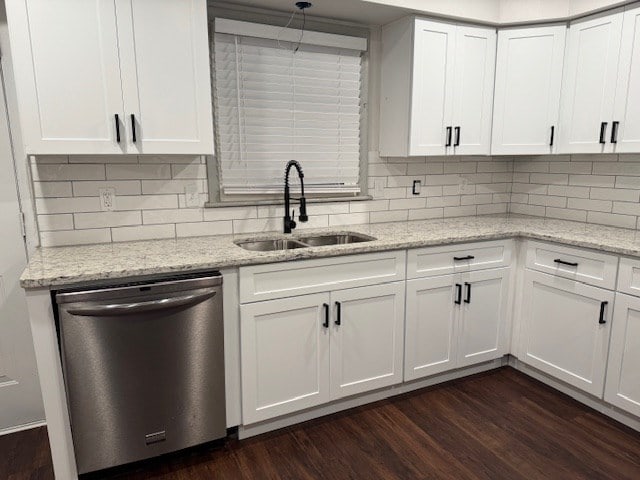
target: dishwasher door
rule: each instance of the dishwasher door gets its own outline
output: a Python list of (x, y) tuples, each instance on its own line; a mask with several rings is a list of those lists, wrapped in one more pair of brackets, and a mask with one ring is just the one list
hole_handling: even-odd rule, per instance
[(222, 296), (222, 276), (212, 276), (79, 292), (57, 293), (56, 300), (58, 305), (60, 345), (78, 473), (84, 473), (152, 457), (226, 436)]

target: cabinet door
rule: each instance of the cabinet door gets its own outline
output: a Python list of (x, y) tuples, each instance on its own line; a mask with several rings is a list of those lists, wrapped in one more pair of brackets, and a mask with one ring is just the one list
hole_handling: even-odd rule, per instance
[(523, 300), (521, 343), (522, 361), (546, 373), (602, 399), (614, 294), (606, 290), (586, 285), (575, 281), (531, 271), (526, 271)]
[(623, 294), (616, 294), (615, 305), (612, 328), (607, 376), (604, 400), (636, 416), (640, 416), (640, 298), (630, 296)]
[(564, 25), (500, 30), (498, 34), (497, 58), (491, 154), (547, 154), (554, 153), (557, 136), (566, 30)]
[(114, 154), (122, 152), (116, 133), (116, 114), (122, 124), (123, 104), (119, 64), (115, 6), (113, 0), (17, 0), (6, 3), (10, 26), (10, 37), (23, 138), (27, 154)]
[(161, 154), (214, 154), (211, 97), (211, 83), (208, 42), (206, 0), (116, 0), (123, 82), (127, 149), (130, 153)]
[(463, 293), (462, 312), (459, 323), (458, 354), (458, 361), (457, 366), (461, 367), (502, 357), (508, 350), (506, 346), (506, 332), (510, 268), (473, 272), (463, 276)]
[(496, 46), (496, 29), (458, 26), (456, 36), (454, 86), (453, 136), (454, 153), (458, 155), (488, 155), (490, 151), (494, 81)]
[(565, 59), (565, 72), (563, 81), (559, 138), (560, 142), (558, 152), (563, 153), (604, 153), (613, 151), (610, 141), (618, 66), (623, 17), (623, 12), (584, 21), (573, 22), (569, 27), (567, 53)]
[(447, 127), (452, 125), (454, 58), (456, 35), (456, 25), (416, 19), (415, 24), (411, 107), (410, 146), (409, 155), (444, 155), (450, 149), (445, 146), (448, 138)]
[(243, 424), (249, 424), (318, 405), (330, 400), (329, 373), (329, 328), (324, 326), (326, 312), (323, 304), (329, 304), (329, 294), (316, 294), (241, 305), (241, 353)]
[(409, 381), (456, 368), (458, 327), (457, 320), (460, 307), (456, 302), (456, 294), (462, 288), (461, 283), (456, 289), (454, 275), (418, 279), (407, 281), (406, 309), (405, 351), (404, 380)]
[(640, 152), (640, 27), (640, 8), (635, 8), (625, 12), (621, 46), (618, 79), (618, 84), (616, 92), (615, 108), (613, 120), (619, 122), (616, 143), (614, 147), (616, 152), (631, 152), (635, 153)]
[(331, 348), (331, 398), (335, 399), (399, 383), (402, 381), (404, 306), (404, 282), (335, 291), (331, 295), (333, 314)]

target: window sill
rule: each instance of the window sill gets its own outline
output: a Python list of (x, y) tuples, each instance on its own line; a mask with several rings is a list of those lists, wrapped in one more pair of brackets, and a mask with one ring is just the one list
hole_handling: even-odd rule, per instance
[[(277, 199), (248, 200), (238, 201), (210, 202), (205, 203), (205, 208), (218, 208), (240, 206), (253, 206), (276, 205), (281, 205), (285, 202), (282, 197)], [(368, 195), (360, 195), (358, 196), (335, 197), (329, 198), (307, 198), (307, 204), (318, 203), (329, 203), (373, 200), (373, 197)]]

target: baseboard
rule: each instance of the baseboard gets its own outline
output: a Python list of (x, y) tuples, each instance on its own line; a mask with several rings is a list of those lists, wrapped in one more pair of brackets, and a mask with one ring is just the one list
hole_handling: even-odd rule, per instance
[(354, 397), (338, 400), (331, 403), (309, 409), (289, 415), (246, 426), (242, 425), (238, 428), (239, 439), (243, 439), (258, 435), (342, 411), (378, 401), (409, 392), (452, 380), (498, 368), (508, 363), (507, 356), (487, 362), (435, 375), (427, 378), (400, 384)]
[(0, 429), (0, 436), (16, 433), (22, 431), (40, 427), (46, 426), (46, 420), (33, 422), (21, 425), (4, 429)]

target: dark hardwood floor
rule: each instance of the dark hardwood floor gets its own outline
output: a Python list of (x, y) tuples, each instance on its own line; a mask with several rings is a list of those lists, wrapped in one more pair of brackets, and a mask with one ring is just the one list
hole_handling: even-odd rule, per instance
[[(183, 479), (296, 479), (485, 479), (489, 480), (580, 479), (640, 480), (640, 434), (580, 404), (568, 397), (512, 369), (507, 367), (383, 401), (242, 441), (231, 439), (221, 445), (210, 445), (115, 470), (89, 478), (178, 480)], [(46, 429), (42, 428), (0, 437), (0, 480), (53, 479)]]

